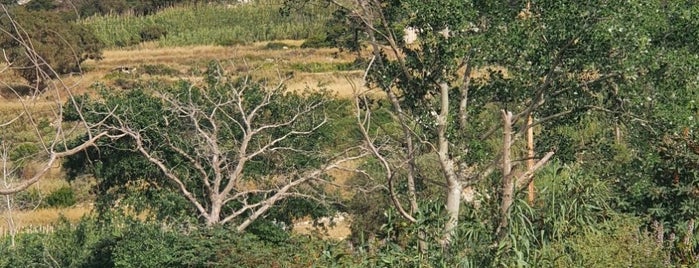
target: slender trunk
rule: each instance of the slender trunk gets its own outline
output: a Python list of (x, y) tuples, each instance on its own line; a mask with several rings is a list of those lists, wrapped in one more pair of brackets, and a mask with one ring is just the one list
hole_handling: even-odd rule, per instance
[[(528, 150), (527, 170), (532, 170), (535, 164), (534, 155), (535, 157), (534, 146), (534, 142), (533, 129), (532, 125), (533, 121), (531, 114), (528, 116), (527, 127), (527, 152)], [(534, 182), (532, 179), (528, 185), (528, 201), (530, 205), (534, 205), (535, 195), (535, 187)]]
[(471, 73), (472, 67), (470, 62), (467, 58), (466, 62), (466, 66), (465, 73), (463, 79), (463, 83), (461, 87), (461, 99), (459, 105), (459, 124), (462, 131), (466, 131), (466, 126), (468, 119), (467, 109), (468, 103), (468, 98), (469, 88), (471, 80)]
[[(414, 157), (414, 153), (415, 149), (411, 131), (405, 120), (405, 116), (401, 107), (398, 99), (389, 87), (384, 89), (401, 125), (404, 140), (406, 145), (408, 165), (407, 183), (408, 189), (408, 197), (410, 205), (410, 215), (413, 216), (418, 211), (418, 207), (415, 182), (416, 165)], [(371, 19), (365, 21), (367, 29), (374, 55), (380, 65), (384, 65), (380, 53), (380, 48), (373, 30), (374, 26)], [(424, 253), (426, 249), (425, 236), (423, 232), (419, 232), (418, 237), (419, 242), (418, 246), (420, 252)], [(364, 1), (359, 1), (365, 17), (370, 18), (368, 8)], [(391, 40), (387, 40), (393, 44), (395, 43)]]
[[(410, 205), (410, 215), (413, 216), (418, 212), (418, 208), (415, 179), (416, 167), (414, 152), (414, 145), (410, 128), (406, 123), (403, 112), (398, 99), (391, 91), (386, 91), (393, 108), (396, 112), (402, 128), (407, 154), (408, 165), (407, 174), (408, 198)], [(418, 248), (421, 253), (424, 253), (427, 247), (425, 240), (425, 236), (423, 232), (418, 232)]]
[[(457, 177), (453, 174), (447, 178), (448, 185), (447, 192), (446, 209), (449, 216), (447, 223), (445, 224), (444, 231), (445, 234), (442, 243), (443, 247), (448, 247), (450, 244), (454, 235), (456, 228), (458, 225), (458, 218), (460, 210), (461, 198), (462, 188), (461, 190), (461, 185), (456, 178)], [(445, 171), (453, 173), (453, 165), (451, 165), (452, 169)]]
[(416, 166), (414, 154), (414, 144), (410, 127), (406, 122), (403, 111), (400, 105), (398, 98), (391, 92), (387, 92), (390, 101), (392, 106), (395, 111), (400, 122), (407, 152), (408, 170), (407, 178), (408, 194), (410, 205), (410, 212), (412, 216), (417, 212), (418, 208), (416, 192), (415, 175)]
[(458, 222), (458, 218), (460, 210), (461, 196), (461, 184), (457, 178), (454, 162), (449, 155), (449, 143), (446, 134), (448, 125), (449, 105), (449, 97), (448, 95), (449, 85), (445, 82), (440, 83), (441, 107), (440, 112), (437, 116), (438, 134), (438, 155), (440, 163), (446, 179), (447, 189), (446, 211), (449, 216), (448, 220), (444, 228), (444, 236), (441, 244), (445, 248), (449, 246), (454, 235)]
[(13, 212), (12, 198), (9, 194), (5, 196), (6, 206), (6, 219), (8, 227), (8, 229), (10, 237), (10, 245), (13, 249), (15, 246), (16, 226), (14, 221)]
[[(9, 195), (5, 195), (6, 207), (6, 219), (9, 233), (10, 237), (11, 247), (14, 248), (15, 246), (16, 226), (14, 221), (13, 212), (13, 203), (12, 205), (13, 198)], [(9, 188), (13, 174), (10, 174), (14, 171), (8, 166), (9, 157), (8, 153), (8, 149), (5, 143), (6, 142), (2, 142), (2, 156), (0, 156), (2, 161), (2, 165), (3, 183), (5, 188)]]
[(506, 232), (506, 229), (508, 225), (509, 210), (513, 202), (514, 187), (515, 183), (512, 174), (512, 165), (510, 157), (510, 152), (512, 141), (512, 113), (508, 111), (502, 110), (503, 121), (504, 125), (503, 132), (503, 144), (502, 167), (502, 175), (503, 175), (500, 212), (500, 222), (496, 232), (498, 237), (501, 239)]

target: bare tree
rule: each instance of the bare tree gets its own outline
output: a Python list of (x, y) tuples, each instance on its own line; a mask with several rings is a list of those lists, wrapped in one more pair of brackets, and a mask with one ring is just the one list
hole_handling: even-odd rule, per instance
[[(157, 168), (164, 178), (159, 183), (175, 189), (189, 204), (199, 218), (208, 225), (232, 224), (241, 232), (272, 208), (277, 202), (290, 197), (320, 200), (323, 193), (317, 193), (313, 186), (327, 181), (326, 174), (330, 170), (343, 167), (344, 163), (363, 156), (356, 148), (314, 148), (297, 144), (304, 139), (310, 139), (327, 125), (329, 119), (323, 109), (329, 99), (318, 94), (306, 97), (287, 92), (282, 81), (274, 85), (253, 81), (249, 77), (239, 78), (226, 75), (221, 66), (212, 67), (207, 78), (208, 83), (201, 87), (183, 84), (167, 90), (158, 91), (149, 97), (162, 104), (161, 121), (140, 125), (139, 113), (126, 105), (101, 129), (124, 135), (129, 139), (131, 150)], [(293, 164), (295, 158), (314, 159), (320, 164)], [(263, 168), (253, 166), (265, 163)]]

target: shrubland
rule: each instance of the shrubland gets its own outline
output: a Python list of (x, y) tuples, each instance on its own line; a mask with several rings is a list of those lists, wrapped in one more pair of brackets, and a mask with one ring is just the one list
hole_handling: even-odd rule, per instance
[[(76, 223), (60, 222), (51, 233), (23, 233), (4, 240), (1, 266), (141, 266), (304, 267), (315, 266), (366, 267), (617, 267), (691, 266), (697, 264), (696, 212), (699, 153), (697, 137), (697, 50), (688, 42), (696, 25), (692, 4), (661, 1), (626, 1), (492, 3), (485, 1), (349, 1), (286, 1), (287, 13), (298, 17), (321, 6), (336, 13), (333, 19), (314, 22), (325, 33), (312, 33), (313, 42), (362, 50), (356, 55), (365, 70), (366, 88), (356, 84), (356, 97), (345, 100), (322, 90), (306, 93), (286, 90), (282, 83), (241, 73), (229, 73), (215, 61), (197, 72), (199, 80), (155, 81), (125, 75), (118, 77), (130, 86), (118, 89), (96, 84), (97, 94), (76, 98), (63, 111), (62, 123), (91, 125), (70, 140), (78, 144), (102, 134), (91, 147), (69, 156), (64, 164), (73, 183), (90, 178), (96, 180), (97, 210)], [(315, 219), (341, 212), (350, 214), (352, 235), (344, 242), (294, 234), (288, 227), (301, 217)], [(176, 7), (145, 17), (118, 16), (132, 40), (151, 39), (166, 45), (175, 28), (132, 26), (160, 16), (202, 16), (205, 6)], [(306, 72), (344, 71), (349, 66), (333, 63), (291, 63), (291, 69)], [(153, 62), (142, 66), (149, 75), (178, 76), (178, 71)], [(51, 198), (50, 204), (71, 204), (71, 193), (60, 187)], [(341, 183), (328, 174), (331, 166), (353, 172)], [(278, 42), (260, 48), (270, 51), (298, 49)], [(83, 22), (94, 27), (111, 17), (94, 17)], [(249, 13), (255, 4), (235, 9)], [(262, 33), (249, 40), (263, 40)]]

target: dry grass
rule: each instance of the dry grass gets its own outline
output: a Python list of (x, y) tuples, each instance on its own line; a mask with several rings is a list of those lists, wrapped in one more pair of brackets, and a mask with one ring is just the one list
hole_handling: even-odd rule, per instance
[(220, 62), (232, 72), (244, 72), (249, 73), (258, 78), (280, 79), (293, 72), (293, 78), (287, 81), (287, 87), (292, 90), (301, 90), (307, 87), (314, 88), (320, 83), (327, 88), (338, 92), (338, 96), (352, 96), (353, 88), (347, 82), (347, 76), (358, 85), (362, 84), (356, 72), (306, 73), (289, 68), (294, 64), (323, 63), (342, 64), (354, 61), (354, 56), (347, 53), (339, 53), (337, 49), (328, 48), (316, 49), (306, 49), (294, 48), (301, 45), (302, 41), (296, 40), (283, 40), (274, 42), (289, 44), (290, 49), (271, 50), (265, 48), (268, 42), (261, 42), (243, 46), (224, 47), (220, 46), (166, 47), (159, 47), (153, 43), (147, 43), (131, 48), (104, 51), (104, 60), (96, 61), (89, 60), (84, 63), (84, 68), (88, 70), (84, 75), (63, 78), (63, 83), (72, 87), (74, 92), (80, 93), (87, 92), (90, 85), (98, 81), (104, 81), (106, 75), (121, 67), (138, 67), (144, 65), (162, 64), (180, 71), (182, 75), (176, 79), (198, 79), (187, 74), (194, 69), (204, 70), (208, 62), (215, 60)]
[(335, 72), (331, 73), (307, 73), (296, 75), (288, 81), (287, 88), (292, 91), (302, 91), (307, 89), (324, 88), (329, 90), (341, 98), (349, 98), (354, 96), (358, 92), (366, 90), (366, 87), (364, 86), (361, 72)]
[(3, 211), (1, 216), (2, 220), (0, 224), (0, 235), (8, 233), (9, 227), (8, 222), (11, 218), (14, 222), (16, 230), (20, 230), (38, 226), (48, 226), (58, 221), (62, 216), (71, 222), (76, 222), (84, 215), (90, 212), (92, 209), (92, 205), (81, 205), (67, 208), (44, 208), (27, 211), (14, 211), (10, 213)]

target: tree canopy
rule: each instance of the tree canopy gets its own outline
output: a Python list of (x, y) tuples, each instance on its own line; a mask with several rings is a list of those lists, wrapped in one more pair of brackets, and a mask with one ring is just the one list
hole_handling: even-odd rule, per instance
[[(536, 140), (536, 159), (547, 160), (550, 152), (562, 163), (580, 166), (606, 184), (634, 194), (620, 194), (617, 204), (621, 210), (647, 208), (639, 216), (660, 220), (653, 215), (666, 215), (661, 219), (683, 225), (695, 199), (685, 198), (692, 187), (680, 187), (682, 181), (693, 182), (697, 179), (695, 156), (689, 149), (695, 144), (692, 129), (696, 127), (697, 53), (686, 45), (693, 34), (681, 32), (694, 28), (688, 11), (696, 7), (692, 4), (638, 1), (597, 1), (575, 2), (545, 1), (494, 2), (488, 1), (329, 1), (361, 21), (373, 52), (372, 63), (367, 70), (369, 86), (384, 92), (395, 122), (403, 128), (400, 141), (390, 146), (380, 138), (369, 135), (372, 110), (367, 108), (360, 115), (370, 150), (382, 162), (394, 206), (399, 215), (415, 224), (419, 223), (421, 195), (415, 186), (425, 179), (426, 170), (416, 160), (430, 154), (440, 163), (439, 169), (444, 194), (441, 199), (449, 219), (444, 226), (444, 243), (455, 239), (467, 248), (479, 248), (474, 242), (456, 239), (459, 226), (474, 227), (467, 220), (484, 221), (466, 216), (460, 204), (462, 188), (473, 189), (483, 196), (491, 196), (490, 225), (484, 229), (485, 243), (499, 245), (490, 255), (497, 259), (525, 239), (512, 233), (518, 231), (509, 220), (528, 215), (512, 214), (522, 189), (513, 184), (531, 179), (532, 167), (514, 169), (512, 164), (525, 157), (521, 146), (527, 129), (536, 128), (542, 133)], [(391, 164), (396, 157), (405, 167)], [(674, 175), (675, 188), (667, 187)], [(658, 176), (663, 177), (664, 186), (658, 185)], [(391, 184), (406, 185), (393, 190)], [(406, 154), (396, 154), (396, 147)]]

